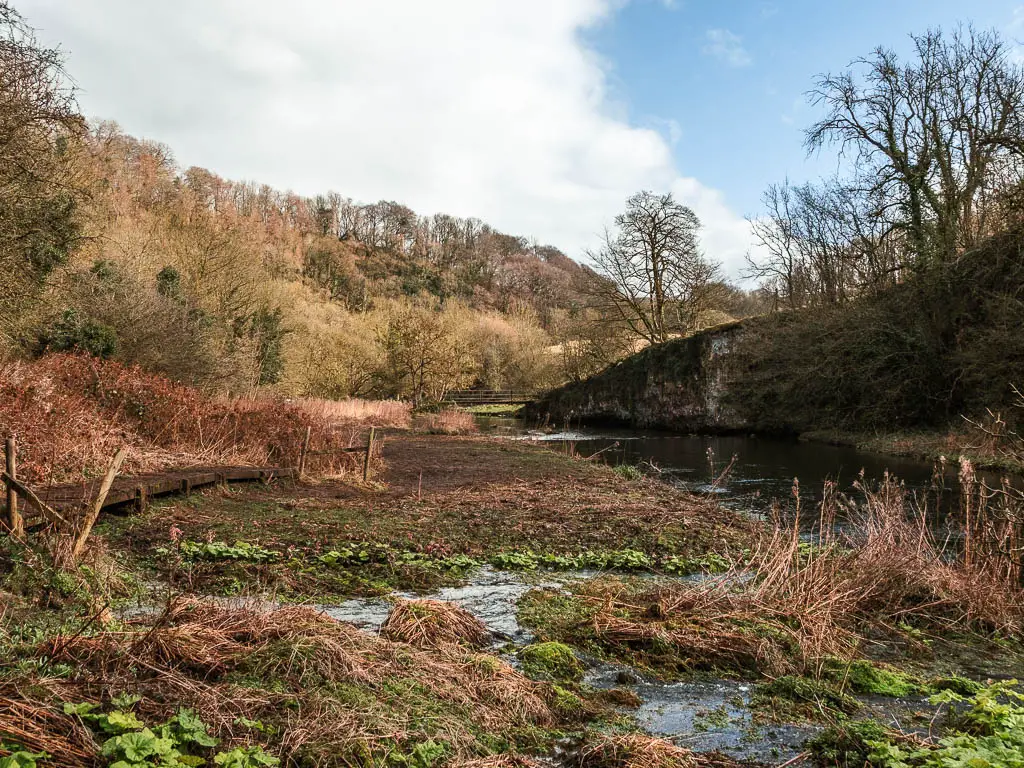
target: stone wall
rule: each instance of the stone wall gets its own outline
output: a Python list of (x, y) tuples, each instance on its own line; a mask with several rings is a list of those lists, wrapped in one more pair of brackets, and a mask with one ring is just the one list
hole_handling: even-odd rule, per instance
[(685, 338), (650, 347), (614, 365), (585, 381), (567, 384), (528, 406), (525, 413), (527, 419), (552, 425), (598, 423), (627, 425), (640, 428), (657, 428), (687, 432), (726, 432), (750, 429), (726, 402), (725, 394), (729, 384), (731, 351), (743, 329), (742, 323), (731, 323)]

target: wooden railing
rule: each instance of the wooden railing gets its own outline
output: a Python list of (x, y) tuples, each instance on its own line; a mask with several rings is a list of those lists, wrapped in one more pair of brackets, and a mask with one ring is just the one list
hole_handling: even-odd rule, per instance
[(503, 404), (520, 404), (532, 401), (534, 397), (532, 393), (510, 390), (464, 390), (450, 392), (445, 395), (442, 402), (451, 403), (461, 406)]

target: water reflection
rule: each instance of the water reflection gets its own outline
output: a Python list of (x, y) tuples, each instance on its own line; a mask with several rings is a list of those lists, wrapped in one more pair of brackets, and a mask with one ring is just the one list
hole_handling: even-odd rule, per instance
[[(850, 447), (755, 436), (701, 436), (623, 429), (584, 429), (548, 434), (527, 430), (514, 419), (490, 419), (481, 423), (486, 432), (551, 444), (554, 449), (604, 461), (612, 465), (627, 464), (646, 466), (650, 471), (695, 493), (714, 493), (728, 506), (763, 513), (775, 503), (792, 508), (794, 483), (798, 478), (801, 503), (806, 508), (815, 508), (827, 480), (835, 482), (840, 493), (859, 496), (854, 484), (862, 478), (873, 487), (889, 473), (922, 501), (927, 497), (928, 507), (940, 518), (959, 493), (955, 461), (948, 464), (942, 473), (930, 462), (861, 451)], [(998, 475), (982, 476), (991, 484), (998, 484)], [(720, 484), (714, 481), (727, 467), (731, 468)]]

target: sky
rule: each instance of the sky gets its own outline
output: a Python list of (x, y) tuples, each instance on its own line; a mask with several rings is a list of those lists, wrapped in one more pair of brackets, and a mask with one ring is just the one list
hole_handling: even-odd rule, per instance
[(581, 260), (634, 191), (671, 192), (701, 217), (703, 249), (736, 280), (753, 245), (747, 218), (761, 213), (760, 195), (772, 182), (809, 180), (836, 170), (833, 155), (806, 156), (801, 133), (817, 116), (804, 95), (819, 73), (840, 71), (879, 45), (906, 51), (909, 33), (968, 22), (1024, 41), (1024, 7), (1012, 0), (615, 0), (265, 0), (13, 0), (44, 43), (61, 46), (87, 116), (115, 120), (130, 134), (168, 144), (182, 168), (197, 164), (227, 178), (253, 180), (306, 195), (333, 190), (358, 201), (397, 200), (426, 215), (438, 212), (479, 217), (501, 230), (556, 246)]

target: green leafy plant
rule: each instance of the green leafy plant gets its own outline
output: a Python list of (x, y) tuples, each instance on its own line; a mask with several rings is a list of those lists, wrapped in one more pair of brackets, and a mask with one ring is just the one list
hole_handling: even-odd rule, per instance
[(671, 556), (664, 559), (661, 564), (661, 569), (670, 574), (683, 575), (702, 572), (712, 574), (724, 573), (730, 570), (732, 563), (722, 555), (711, 552), (697, 557)]
[(111, 735), (117, 735), (142, 729), (145, 725), (133, 712), (117, 709), (107, 712), (97, 712), (97, 705), (88, 703), (65, 703), (63, 708), (65, 713), (78, 716), (81, 720), (100, 733)]
[(153, 766), (161, 766), (167, 768), (173, 768), (188, 764), (181, 761), (182, 754), (176, 748), (173, 738), (159, 736), (147, 727), (137, 731), (131, 731), (114, 736), (103, 743), (101, 750), (102, 755), (110, 760), (110, 768), (149, 768)]
[(447, 750), (444, 744), (430, 740), (415, 744), (408, 753), (393, 753), (388, 760), (389, 764), (398, 768), (402, 767), (415, 768), (431, 768), (442, 760)]
[(19, 749), (0, 743), (0, 749), (10, 752), (8, 756), (0, 757), (0, 768), (37, 768), (37, 761), (50, 757), (47, 753), (34, 753)]
[[(152, 729), (127, 709), (139, 701), (139, 697), (123, 695), (113, 698), (112, 703), (126, 708), (102, 712), (97, 705), (89, 703), (64, 703), (64, 712), (77, 716), (95, 732), (108, 737), (102, 744), (101, 753), (109, 762), (109, 768), (197, 768), (207, 763), (211, 756), (214, 764), (226, 768), (273, 768), (279, 765), (279, 760), (265, 752), (261, 746), (238, 747), (211, 755), (212, 750), (221, 742), (208, 732), (208, 726), (192, 710), (181, 708), (170, 720)], [(34, 763), (23, 762), (32, 756), (26, 754), (22, 762), (0, 763), (0, 768), (35, 768)], [(258, 722), (240, 718), (238, 722), (248, 727), (268, 733), (272, 730)]]
[[(280, 553), (269, 550), (260, 546), (243, 541), (237, 541), (232, 545), (222, 541), (202, 542), (186, 540), (179, 543), (178, 551), (183, 559), (191, 561), (241, 561), (259, 563), (272, 562), (281, 559)], [(164, 553), (169, 552), (165, 548)]]
[(643, 478), (643, 473), (638, 467), (628, 464), (621, 464), (614, 467), (614, 471), (622, 478), (631, 481), (637, 481)]
[(221, 752), (214, 756), (214, 763), (223, 768), (272, 768), (280, 764), (280, 760), (268, 754), (259, 746), (236, 748), (227, 752)]
[(969, 697), (947, 689), (931, 697), (932, 703), (954, 705), (947, 717), (949, 731), (935, 742), (922, 745), (907, 744), (888, 737), (866, 741), (871, 750), (868, 756), (871, 765), (886, 768), (1021, 768), (1024, 763), (1024, 695), (1018, 690), (1017, 680), (1008, 680), (991, 685)]

